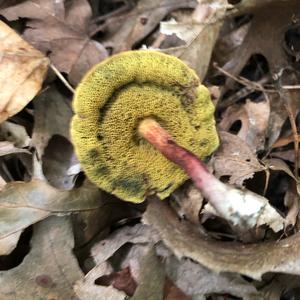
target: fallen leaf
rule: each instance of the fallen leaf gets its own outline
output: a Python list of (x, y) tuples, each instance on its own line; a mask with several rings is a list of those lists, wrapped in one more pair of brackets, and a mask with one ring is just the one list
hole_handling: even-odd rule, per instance
[(124, 22), (124, 17), (122, 18), (113, 19), (107, 25), (106, 32), (109, 37), (103, 44), (107, 47), (112, 48), (113, 53), (116, 53), (127, 50), (131, 50), (137, 43), (141, 41), (154, 30), (158, 23), (166, 17), (171, 12), (180, 8), (193, 8), (197, 5), (195, 0), (186, 0), (182, 1), (174, 0), (154, 0), (150, 2), (147, 0), (141, 0), (137, 2), (136, 7), (128, 13), (128, 16)]
[(255, 155), (248, 145), (242, 139), (235, 135), (225, 132), (219, 132), (221, 143), (220, 141), (220, 146), (221, 145), (215, 154), (211, 162), (216, 176), (219, 178), (223, 176), (229, 176), (229, 183), (238, 187), (242, 187), (245, 180), (253, 177), (254, 173), (264, 170), (264, 166), (260, 164)]
[[(236, 15), (245, 14), (245, 10), (253, 16), (248, 31), (242, 44), (235, 52), (234, 56), (231, 61), (227, 62), (227, 71), (234, 75), (238, 75), (249, 60), (252, 55), (259, 53), (265, 57), (268, 63), (271, 74), (277, 74), (281, 69), (290, 65), (289, 60), (291, 58), (286, 55), (282, 42), (282, 38), (288, 29), (293, 26), (291, 20), (299, 17), (299, 1), (288, 1), (288, 6), (286, 1), (259, 1), (250, 1), (245, 1), (250, 5), (244, 5), (243, 10), (239, 11), (239, 6), (236, 6), (237, 10), (235, 11)], [(267, 22), (265, 22), (265, 17), (269, 12), (273, 12)], [(271, 33), (273, 38), (266, 39)]]
[(69, 169), (74, 165), (78, 165), (78, 161), (75, 154), (73, 146), (67, 139), (59, 135), (54, 135), (50, 140), (44, 152), (42, 159), (43, 174), (44, 174), (50, 184), (55, 187), (60, 189), (69, 190), (73, 188), (75, 183), (75, 179), (80, 171), (80, 169), (75, 170), (78, 172), (69, 173)]
[(0, 99), (0, 123), (22, 110), (33, 98), (40, 90), (48, 68), (49, 60), (40, 52), (34, 48), (25, 41), (13, 30), (3, 22), (0, 20), (0, 36), (1, 40), (0, 51), (0, 66), (1, 70), (0, 77), (0, 88), (1, 92)]
[(121, 220), (128, 220), (140, 217), (141, 213), (141, 208), (140, 207), (127, 202), (122, 201), (109, 194), (102, 192), (103, 194), (102, 198), (106, 203), (100, 207), (96, 209), (86, 211), (82, 211), (77, 213), (73, 216), (74, 237), (78, 251), (80, 251), (97, 235), (102, 232), (104, 232), (116, 223)]
[(60, 93), (53, 87), (48, 89), (40, 95), (34, 102), (34, 115), (35, 119), (33, 132), (32, 139), (32, 143), (34, 147), (35, 147), (40, 158), (43, 156), (46, 147), (51, 137), (55, 135), (59, 135), (69, 140), (70, 140), (69, 125), (73, 114), (71, 107), (70, 99), (68, 99)]
[(132, 296), (134, 294), (137, 285), (131, 274), (130, 267), (126, 267), (120, 271), (112, 273), (108, 275), (104, 275), (100, 277), (95, 280), (95, 284), (103, 286), (112, 286), (117, 290), (125, 292), (128, 296)]
[(164, 294), (164, 300), (192, 300), (192, 298), (186, 295), (168, 278), (167, 278), (165, 283)]
[[(272, 157), (277, 158), (282, 160), (287, 161), (294, 163), (295, 161), (295, 151), (293, 150), (282, 150), (284, 151), (279, 151), (273, 152), (269, 155)], [(300, 158), (298, 163), (300, 164)]]
[[(183, 46), (161, 50), (164, 52), (175, 56), (181, 59), (194, 69), (195, 69), (200, 79), (203, 80), (207, 72), (213, 49), (214, 46), (220, 31), (228, 4), (226, 0), (217, 0), (212, 3), (205, 3), (205, 1), (200, 1), (191, 18), (190, 24), (179, 24), (174, 32), (175, 34), (183, 28), (187, 31), (187, 27), (192, 28), (193, 38), (190, 42)], [(190, 39), (190, 35), (185, 39)]]
[(109, 274), (113, 271), (112, 268), (108, 262), (103, 262), (95, 267), (85, 275), (85, 278), (77, 281), (74, 287), (74, 291), (75, 291), (80, 300), (92, 300), (90, 299), (98, 300), (102, 300), (106, 299), (113, 300), (125, 300), (128, 296), (123, 292), (119, 291), (111, 286), (105, 287), (107, 286), (96, 285), (95, 280), (101, 276)]
[[(10, 254), (15, 248), (16, 247), (20, 237), (22, 230), (16, 232), (15, 233), (8, 236), (6, 238), (0, 239), (0, 256)], [(6, 182), (0, 176), (0, 191), (3, 189), (6, 184)]]
[(22, 230), (16, 232), (15, 233), (8, 236), (6, 238), (0, 239), (0, 256), (7, 255), (11, 253), (15, 248), (16, 247), (20, 237)]
[(134, 243), (132, 244), (141, 243), (154, 243), (158, 241), (159, 237), (155, 230), (148, 226), (142, 224), (138, 224), (132, 227), (123, 227), (112, 234), (108, 238), (101, 241), (93, 247), (91, 252), (94, 260), (98, 264), (99, 264), (105, 261), (113, 255), (120, 248), (127, 243)]
[[(261, 289), (261, 293), (263, 294), (263, 298), (261, 299), (279, 299), (285, 297), (287, 292), (294, 290), (298, 290), (300, 286), (300, 278), (299, 276), (284, 274), (279, 274), (272, 278), (271, 282), (262, 288)], [(294, 295), (289, 295), (290, 299), (292, 299)], [(297, 300), (297, 297), (293, 298)]]
[(289, 175), (292, 179), (293, 178), (296, 182), (297, 180), (295, 176), (288, 165), (281, 159), (273, 158), (269, 159), (264, 159), (263, 162), (265, 166), (265, 167), (275, 171), (282, 171)]
[(27, 25), (23, 35), (26, 40), (39, 49), (44, 52), (51, 52), (50, 57), (51, 61), (59, 71), (69, 74), (69, 79), (72, 84), (76, 85), (82, 77), (92, 66), (106, 58), (108, 55), (106, 49), (98, 42), (91, 39), (89, 24), (92, 12), (88, 0), (75, 0), (71, 2), (46, 0), (32, 0), (19, 3), (4, 9), (0, 9), (0, 13), (9, 20), (16, 20), (19, 18), (28, 18)]
[(283, 240), (272, 242), (263, 242), (245, 245), (240, 243), (232, 242), (223, 242), (214, 240), (206, 236), (202, 236), (198, 230), (187, 222), (179, 221), (177, 217), (167, 204), (159, 200), (150, 202), (143, 217), (143, 222), (154, 227), (159, 233), (163, 241), (166, 245), (179, 259), (183, 257), (189, 258), (211, 270), (218, 273), (223, 272), (234, 272), (245, 275), (257, 280), (261, 280), (262, 275), (268, 272), (295, 274), (300, 275), (300, 234), (296, 234)]
[(160, 22), (160, 31), (162, 34), (169, 35), (175, 34), (177, 36), (186, 43), (190, 43), (197, 37), (197, 33), (203, 28), (203, 25), (198, 24), (186, 23), (179, 23), (174, 19), (170, 19), (172, 20)]
[(12, 142), (13, 143), (15, 147), (21, 148), (30, 146), (31, 142), (31, 139), (23, 126), (10, 122), (7, 121), (0, 124), (0, 138), (6, 141)]
[(264, 149), (265, 140), (266, 134), (268, 128), (270, 111), (270, 106), (268, 101), (264, 101), (257, 103), (247, 100), (245, 104), (241, 105), (237, 105), (231, 106), (222, 114), (222, 120), (218, 126), (222, 131), (229, 131), (231, 127), (235, 122), (240, 121), (241, 123), (241, 127), (236, 135), (248, 144), (252, 151), (256, 151)]
[(199, 218), (200, 211), (202, 207), (203, 203), (203, 197), (201, 193), (193, 184), (189, 183), (178, 189), (176, 190), (171, 194), (171, 199), (174, 199), (175, 204), (175, 207), (178, 207), (177, 212), (181, 217), (185, 217), (190, 221), (195, 224), (199, 224), (200, 221)]
[[(277, 140), (272, 146), (272, 148), (275, 148), (282, 147), (294, 142), (294, 135), (292, 134), (286, 137), (282, 137)], [(297, 139), (298, 142), (300, 142), (300, 134), (298, 134)]]
[(18, 153), (24, 153), (31, 154), (31, 152), (25, 149), (23, 149), (15, 147), (13, 143), (6, 141), (0, 141), (0, 156), (11, 154)]
[(28, 300), (37, 299), (51, 299), (55, 300), (68, 299), (78, 299), (73, 290), (73, 283), (83, 277), (83, 274), (79, 267), (76, 259), (72, 252), (73, 246), (73, 239), (71, 222), (69, 217), (52, 217), (35, 225), (31, 242), (31, 250), (20, 265), (10, 270), (0, 272), (0, 298), (9, 300), (18, 299)]
[(142, 299), (155, 300), (163, 300), (164, 287), (165, 283), (165, 274), (163, 266), (161, 262), (157, 256), (154, 249), (152, 247), (145, 256), (141, 258), (140, 267), (140, 272), (138, 280), (138, 285), (136, 290), (131, 300), (138, 300)]
[[(295, 31), (297, 27), (292, 20), (297, 20), (299, 17), (299, 2), (291, 0), (289, 1), (243, 1), (233, 9), (231, 16), (235, 19), (245, 15), (251, 16), (251, 22), (248, 21), (249, 27), (242, 43), (240, 47), (236, 48), (230, 60), (222, 65), (224, 70), (231, 74), (231, 78), (227, 77), (221, 93), (225, 95), (235, 84), (233, 77), (239, 76), (244, 69), (249, 65), (250, 60), (258, 54), (266, 62), (267, 71), (263, 79), (270, 85), (276, 89), (281, 87), (284, 70), (293, 70), (297, 73), (297, 62), (294, 50), (298, 47), (290, 38), (293, 30)], [(264, 95), (270, 99), (270, 113), (269, 124), (267, 132), (267, 145), (269, 149), (278, 138), (283, 125), (287, 117), (287, 113), (284, 107), (284, 101), (279, 93), (268, 92)], [(287, 96), (295, 106), (300, 105), (298, 100), (299, 96), (297, 90), (289, 92)], [(269, 14), (268, 22), (265, 21), (265, 16)], [(252, 92), (256, 91), (252, 89)]]
[(296, 187), (295, 182), (290, 183), (290, 184), (289, 188), (286, 193), (284, 199), (284, 204), (288, 209), (288, 211), (285, 218), (285, 227), (287, 231), (291, 230), (292, 227), (293, 229), (297, 221), (300, 207), (300, 196), (297, 192), (297, 188)]
[(200, 264), (194, 262), (189, 259), (183, 258), (179, 261), (173, 256), (165, 259), (167, 273), (177, 286), (188, 295), (192, 296), (194, 298), (202, 296), (206, 296), (213, 294), (229, 294), (233, 296), (242, 298), (247, 297), (254, 296), (258, 297), (260, 293), (255, 288), (252, 284), (248, 282), (239, 275), (237, 274), (224, 273), (218, 274), (206, 268)]
[(56, 189), (45, 182), (40, 180), (34, 180), (30, 182), (13, 182), (6, 184), (0, 195), (0, 212), (1, 216), (0, 220), (1, 224), (0, 229), (0, 239), (4, 238), (37, 222), (49, 216), (54, 213), (62, 213), (96, 209), (103, 205), (101, 198), (101, 191), (95, 187), (87, 187), (84, 185), (80, 188), (69, 191), (60, 190)]

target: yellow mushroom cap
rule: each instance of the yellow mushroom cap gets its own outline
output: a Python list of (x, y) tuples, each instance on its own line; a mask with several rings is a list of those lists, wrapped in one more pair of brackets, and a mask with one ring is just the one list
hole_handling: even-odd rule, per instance
[(215, 128), (214, 109), (207, 88), (201, 85), (196, 73), (180, 60), (174, 57), (155, 51), (145, 50), (124, 52), (109, 58), (92, 68), (77, 87), (73, 103), (74, 115), (71, 126), (71, 133), (76, 152), (84, 170), (89, 178), (102, 189), (119, 197), (124, 200), (138, 203), (144, 201), (146, 196), (155, 193), (162, 199), (166, 197), (188, 178), (185, 172), (176, 165), (168, 160), (151, 145), (138, 135), (137, 129), (140, 121), (150, 117), (158, 121), (173, 137), (176, 142), (201, 158), (208, 156), (215, 150), (219, 143), (218, 135)]

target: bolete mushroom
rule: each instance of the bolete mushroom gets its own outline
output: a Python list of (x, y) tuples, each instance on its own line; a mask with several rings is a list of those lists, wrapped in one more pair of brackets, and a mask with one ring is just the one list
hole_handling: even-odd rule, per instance
[(124, 200), (138, 203), (143, 201), (150, 194), (156, 194), (162, 199), (166, 197), (188, 178), (187, 174), (176, 164), (165, 157), (143, 138), (148, 136), (147, 131), (155, 124), (168, 131), (178, 144), (202, 159), (208, 156), (217, 148), (219, 141), (215, 127), (214, 110), (207, 88), (201, 85), (196, 73), (180, 60), (174, 57), (155, 51), (129, 51), (113, 56), (97, 65), (86, 75), (77, 88), (73, 104), (75, 115), (72, 121), (71, 132), (76, 152), (84, 170), (89, 178), (102, 189), (119, 197)]
[(237, 189), (221, 182), (211, 174), (201, 160), (211, 154), (218, 147), (219, 139), (215, 128), (214, 109), (208, 91), (200, 82), (194, 71), (177, 58), (153, 51), (131, 51), (116, 55), (95, 66), (84, 78), (77, 88), (74, 103), (75, 116), (72, 121), (71, 132), (78, 157), (88, 177), (101, 188), (124, 200), (137, 203), (142, 202), (148, 195), (156, 193), (161, 199), (166, 197), (190, 176), (218, 214), (233, 224), (246, 229), (267, 224), (275, 231), (282, 229), (284, 220), (269, 203), (267, 199), (250, 191)]

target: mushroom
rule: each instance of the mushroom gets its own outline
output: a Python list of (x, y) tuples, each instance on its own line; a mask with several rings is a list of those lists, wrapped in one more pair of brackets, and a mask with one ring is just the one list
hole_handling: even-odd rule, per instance
[(203, 159), (208, 156), (217, 148), (219, 141), (215, 127), (214, 108), (207, 88), (201, 85), (196, 73), (180, 60), (174, 57), (155, 51), (129, 51), (111, 57), (97, 65), (87, 74), (76, 89), (73, 105), (75, 114), (72, 121), (71, 132), (76, 152), (84, 170), (90, 180), (106, 191), (115, 195), (124, 200), (138, 203), (143, 201), (148, 195), (156, 193), (163, 200), (189, 177), (183, 170), (160, 153), (139, 134), (140, 123), (146, 119), (155, 120), (168, 131), (181, 146)]
[(164, 199), (190, 176), (194, 182), (219, 215), (233, 224), (247, 229), (267, 223), (275, 232), (283, 228), (283, 219), (264, 197), (245, 190), (241, 191), (223, 183), (212, 175), (201, 160), (209, 155), (217, 148), (219, 141), (215, 126), (214, 109), (207, 89), (201, 84), (195, 72), (177, 58), (156, 51), (129, 51), (113, 56), (97, 65), (87, 74), (77, 88), (73, 102), (75, 114), (72, 120), (71, 131), (77, 155), (88, 177), (102, 189), (124, 200), (138, 203), (143, 202), (148, 195), (155, 194)]

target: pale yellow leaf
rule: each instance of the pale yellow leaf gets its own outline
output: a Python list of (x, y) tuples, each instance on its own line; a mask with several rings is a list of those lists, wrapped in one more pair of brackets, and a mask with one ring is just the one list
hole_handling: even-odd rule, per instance
[(40, 90), (48, 68), (49, 60), (41, 52), (37, 50), (25, 41), (13, 30), (3, 22), (0, 21), (0, 94), (0, 123), (22, 110), (33, 98)]

